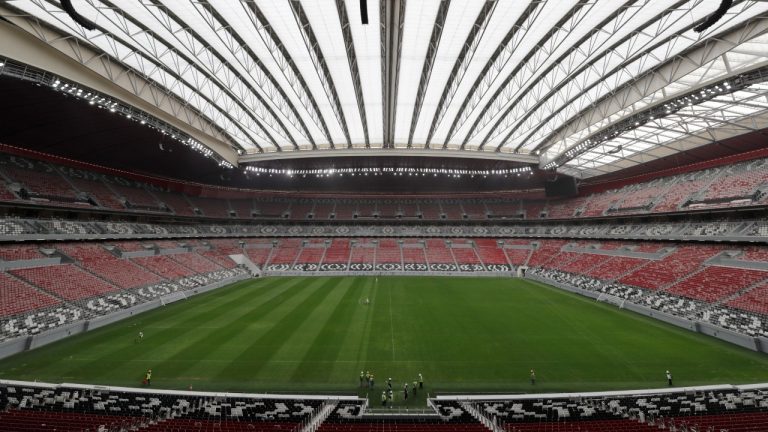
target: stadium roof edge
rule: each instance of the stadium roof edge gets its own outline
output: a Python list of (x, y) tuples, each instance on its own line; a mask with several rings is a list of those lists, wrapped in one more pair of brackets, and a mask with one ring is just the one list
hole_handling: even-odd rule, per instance
[[(266, 0), (179, 2), (163, 0), (114, 4), (108, 0), (80, 1), (78, 14), (97, 25), (92, 31), (80, 27), (53, 1), (15, 0), (0, 7), (1, 18), (58, 57), (90, 73), (116, 77), (115, 91), (131, 91), (124, 81), (131, 79), (141, 101), (152, 104), (146, 93), (163, 103), (176, 104), (173, 111), (161, 110), (178, 122), (223, 138), (222, 147), (212, 149), (235, 165), (233, 146), (246, 153), (265, 152), (265, 159), (308, 157), (342, 156), (343, 147), (395, 148), (403, 156), (435, 147), (481, 154), (478, 158), (507, 160), (507, 154), (537, 154), (550, 140), (556, 141), (544, 158), (556, 157), (628, 113), (716, 79), (734, 76), (762, 61), (768, 37), (768, 1), (738, 1), (710, 28), (698, 33), (693, 28), (713, 12), (708, 2), (674, 0), (634, 2), (587, 1), (483, 2), (402, 2), (403, 10), (389, 16), (383, 0), (369, 0), (370, 26), (360, 23), (358, 2), (277, 2)], [(756, 86), (699, 104), (631, 130), (569, 164), (576, 177), (587, 178), (684, 151), (711, 135), (714, 140), (754, 127), (743, 122), (763, 121), (768, 112), (767, 86)], [(404, 36), (386, 57), (381, 54), (388, 30)]]
[(502, 152), (488, 152), (442, 149), (370, 148), (348, 148), (349, 149), (269, 152), (241, 155), (237, 162), (244, 163), (280, 160), (325, 157), (364, 157), (387, 156), (410, 157), (429, 157), (496, 160), (510, 162), (518, 162), (538, 165), (540, 161), (538, 156), (533, 155)]
[(160, 92), (147, 89), (157, 89), (153, 82), (131, 71), (118, 62), (104, 57), (104, 55), (81, 44), (57, 44), (57, 49), (36, 39), (32, 34), (36, 34), (54, 40), (66, 39), (63, 34), (39, 23), (34, 32), (21, 26), (30, 25), (27, 20), (9, 18), (3, 10), (7, 5), (0, 5), (0, 14), (10, 22), (0, 21), (0, 38), (3, 42), (0, 46), (0, 55), (84, 86), (122, 102), (129, 106), (137, 108), (195, 138), (233, 165), (237, 163), (237, 153), (232, 149), (233, 144), (223, 131), (201, 113), (196, 111), (185, 102), (162, 90)]

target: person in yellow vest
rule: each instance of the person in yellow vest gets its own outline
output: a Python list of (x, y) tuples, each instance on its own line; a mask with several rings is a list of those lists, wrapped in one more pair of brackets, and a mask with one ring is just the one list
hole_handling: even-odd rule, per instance
[(151, 384), (152, 370), (150, 369), (149, 368), (145, 375), (145, 383), (147, 386), (151, 386)]

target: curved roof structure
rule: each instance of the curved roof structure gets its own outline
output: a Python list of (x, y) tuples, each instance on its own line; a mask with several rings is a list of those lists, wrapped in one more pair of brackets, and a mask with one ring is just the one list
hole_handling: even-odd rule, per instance
[(712, 142), (768, 127), (768, 1), (737, 1), (720, 20), (700, 34), (693, 28), (720, 6), (717, 0), (474, 0), (367, 0), (368, 25), (362, 23), (359, 0), (73, 0), (76, 11), (96, 26), (88, 31), (66, 14), (57, 0), (12, 0), (0, 5), (0, 13), (10, 24), (93, 72), (206, 137), (202, 142), (241, 150), (240, 162), (291, 157), (370, 155), (467, 156), (538, 163), (582, 178), (607, 173)]

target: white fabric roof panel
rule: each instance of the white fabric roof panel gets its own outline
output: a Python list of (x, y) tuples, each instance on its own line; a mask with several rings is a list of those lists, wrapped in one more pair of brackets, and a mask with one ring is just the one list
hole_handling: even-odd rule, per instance
[[(79, 27), (54, 0), (9, 0), (1, 13), (49, 27), (113, 58), (189, 104), (230, 137), (246, 154), (281, 151), (332, 154), (333, 149), (394, 147), (405, 155), (409, 149), (441, 149), (542, 155), (542, 165), (622, 119), (695, 89), (768, 65), (768, 2), (737, 0), (722, 19), (701, 34), (691, 28), (718, 8), (720, 0), (475, 0), (397, 0), (402, 24), (400, 51), (396, 52), (397, 88), (389, 94), (385, 50), (398, 50), (383, 35), (393, 33), (386, 0), (368, 0), (368, 25), (361, 24), (359, 0), (74, 0), (76, 11), (99, 27), (92, 32)], [(709, 136), (729, 136), (764, 127), (766, 89), (756, 84), (631, 130), (568, 161), (565, 169), (585, 177), (615, 170), (707, 142), (706, 131), (723, 129)], [(685, 67), (672, 68), (671, 63), (685, 60)], [(388, 124), (387, 112), (396, 114)]]

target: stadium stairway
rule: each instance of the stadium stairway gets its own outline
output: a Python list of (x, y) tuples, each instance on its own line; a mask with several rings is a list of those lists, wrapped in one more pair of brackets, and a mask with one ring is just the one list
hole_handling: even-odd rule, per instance
[(311, 418), (302, 426), (298, 432), (312, 432), (317, 431), (324, 422), (334, 411), (338, 405), (338, 401), (325, 401), (320, 409), (316, 410), (316, 414)]
[(468, 413), (493, 432), (504, 432), (504, 429), (501, 427), (494, 421), (482, 415), (475, 405), (471, 403), (465, 402), (461, 403), (461, 407)]

